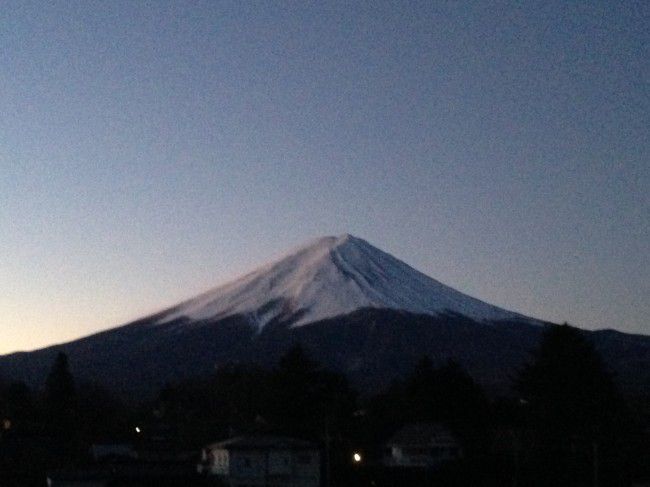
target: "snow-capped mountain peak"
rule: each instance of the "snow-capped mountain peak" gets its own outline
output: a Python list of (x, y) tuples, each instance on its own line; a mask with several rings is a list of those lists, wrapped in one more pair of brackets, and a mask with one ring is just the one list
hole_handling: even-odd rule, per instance
[(237, 279), (172, 308), (158, 323), (164, 323), (179, 318), (187, 318), (193, 321), (216, 320), (234, 315), (244, 315), (260, 329), (274, 318), (290, 321), (294, 327), (349, 313), (362, 308), (386, 308), (433, 315), (444, 313), (461, 314), (477, 321), (518, 320), (534, 321), (519, 314), (504, 310), (463, 294), (425, 275), (361, 239), (348, 234), (337, 237), (330, 236), (317, 239), (294, 250), (285, 256)]

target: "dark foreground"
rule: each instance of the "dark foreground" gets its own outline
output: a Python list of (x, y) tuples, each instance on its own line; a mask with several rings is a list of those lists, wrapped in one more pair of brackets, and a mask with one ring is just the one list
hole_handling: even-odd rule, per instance
[[(119, 399), (98, 386), (75, 381), (64, 353), (57, 357), (41, 391), (31, 389), (23, 383), (0, 383), (0, 486), (57, 486), (201, 486), (205, 485), (398, 486), (574, 486), (623, 487), (650, 483), (650, 390), (633, 395), (621, 393), (590, 341), (572, 327), (550, 327), (541, 338), (525, 367), (512, 371), (510, 395), (489, 398), (468, 373), (455, 362), (435, 363), (425, 357), (412, 367), (411, 372), (379, 393), (359, 395), (342, 374), (322, 368), (298, 346), (288, 351), (272, 369), (232, 363), (207, 376), (163, 386), (155, 399), (141, 402)], [(223, 451), (233, 459), (225, 469), (206, 447), (243, 434), (247, 438), (266, 438), (249, 451), (226, 446)], [(284, 450), (286, 444), (309, 445), (318, 461), (308, 483), (300, 483), (291, 475), (299, 475), (304, 452)], [(279, 452), (286, 453), (287, 469), (278, 477), (269, 465)], [(265, 457), (265, 471), (246, 470), (248, 462)]]

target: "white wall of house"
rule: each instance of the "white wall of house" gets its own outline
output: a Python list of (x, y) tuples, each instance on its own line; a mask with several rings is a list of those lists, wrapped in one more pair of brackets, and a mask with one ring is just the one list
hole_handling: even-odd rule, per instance
[(458, 459), (462, 457), (462, 451), (457, 441), (452, 437), (445, 435), (441, 435), (443, 436), (431, 438), (427, 444), (389, 443), (385, 446), (385, 450), (383, 463), (387, 466), (402, 467), (431, 467), (446, 462)]
[(233, 487), (255, 486), (292, 487), (320, 487), (320, 456), (317, 450), (281, 450), (271, 449), (267, 450), (225, 449), (205, 449), (202, 455), (204, 472), (222, 477)]
[(228, 450), (224, 449), (204, 449), (202, 452), (202, 463), (200, 471), (213, 475), (228, 475), (230, 466), (230, 458)]

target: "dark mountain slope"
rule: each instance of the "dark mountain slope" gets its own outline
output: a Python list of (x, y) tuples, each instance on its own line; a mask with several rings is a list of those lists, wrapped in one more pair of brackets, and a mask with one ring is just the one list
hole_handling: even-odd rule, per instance
[[(244, 317), (236, 316), (217, 321), (194, 322), (189, 326), (182, 318), (160, 325), (150, 318), (69, 343), (27, 353), (19, 353), (0, 357), (0, 374), (6, 379), (23, 380), (35, 387), (40, 387), (57, 353), (62, 350), (69, 355), (73, 372), (80, 380), (97, 382), (128, 395), (152, 393), (164, 383), (211, 373), (217, 367), (229, 362), (254, 362), (267, 366), (275, 364), (280, 355), (296, 343), (304, 346), (313, 357), (327, 366), (345, 373), (361, 388), (375, 390), (408, 372), (415, 362), (426, 355), (437, 363), (452, 359), (460, 363), (489, 390), (498, 393), (506, 393), (514, 376), (536, 346), (544, 327), (520, 322), (496, 322), (488, 326), (457, 315), (433, 316), (383, 309), (362, 309), (347, 315), (297, 327), (288, 322), (272, 321), (259, 333)], [(621, 384), (629, 391), (647, 390), (650, 384), (650, 337), (608, 331), (584, 332), (590, 337)]]

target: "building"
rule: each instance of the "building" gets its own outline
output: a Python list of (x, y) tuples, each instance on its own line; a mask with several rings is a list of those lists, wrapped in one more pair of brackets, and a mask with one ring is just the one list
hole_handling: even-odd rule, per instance
[(319, 487), (321, 464), (319, 447), (309, 442), (291, 438), (272, 436), (242, 436), (209, 445), (203, 448), (198, 469), (203, 474), (220, 476), (230, 487)]
[(385, 443), (382, 464), (387, 467), (407, 467), (434, 468), (444, 463), (462, 458), (462, 449), (456, 437), (444, 425), (437, 423), (414, 423), (405, 426), (396, 432), (390, 440)]
[(108, 442), (104, 442), (102, 443), (95, 443), (91, 445), (90, 452), (92, 457), (95, 462), (125, 459), (134, 459), (138, 457), (133, 445), (128, 443)]

